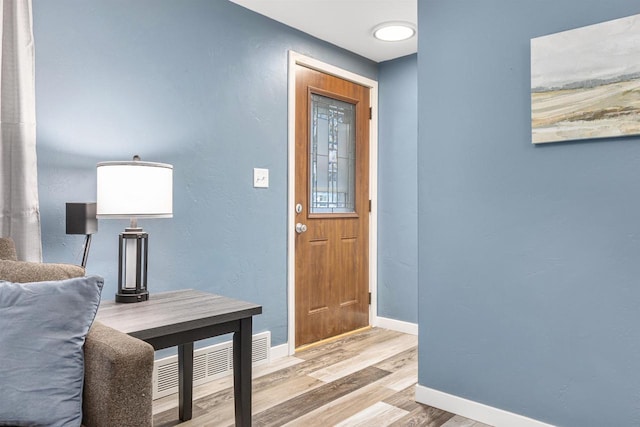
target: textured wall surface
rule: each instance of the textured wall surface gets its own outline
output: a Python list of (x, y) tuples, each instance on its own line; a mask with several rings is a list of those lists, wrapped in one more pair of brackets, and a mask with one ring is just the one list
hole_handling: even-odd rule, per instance
[(419, 220), (419, 384), (560, 426), (640, 426), (640, 202), (640, 138), (633, 137), (533, 146), (530, 142), (530, 38), (640, 13), (639, 3), (626, 0), (564, 0), (504, 1), (428, 0), (419, 2), (418, 108)]
[[(65, 236), (64, 202), (95, 201), (95, 164), (100, 161), (129, 159), (134, 153), (147, 160), (174, 164), (174, 219), (140, 220), (140, 225), (149, 232), (149, 287), (151, 293), (172, 289), (195, 288), (263, 304), (263, 315), (256, 317), (254, 331), (271, 330), (273, 346), (287, 341), (286, 255), (287, 193), (287, 50), (291, 49), (376, 80), (377, 64), (317, 40), (226, 1), (216, 0), (57, 1), (33, 0), (36, 59), (37, 138), (44, 261), (81, 262), (82, 236)], [(89, 272), (105, 276), (104, 298), (112, 298), (117, 288), (117, 237), (128, 221), (100, 220), (99, 231), (94, 237), (88, 264)], [(255, 166), (270, 169), (270, 189), (252, 188), (252, 171)]]
[(413, 323), (417, 323), (417, 161), (417, 55), (412, 55), (379, 64), (380, 121), (379, 128), (378, 235), (378, 315), (384, 317)]

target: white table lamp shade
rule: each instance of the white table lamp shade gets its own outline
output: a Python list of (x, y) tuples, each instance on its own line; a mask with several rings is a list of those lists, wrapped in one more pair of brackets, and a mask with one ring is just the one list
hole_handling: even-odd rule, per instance
[(97, 164), (97, 218), (171, 218), (173, 214), (173, 167), (167, 164), (141, 161), (119, 161), (117, 162), (102, 162)]

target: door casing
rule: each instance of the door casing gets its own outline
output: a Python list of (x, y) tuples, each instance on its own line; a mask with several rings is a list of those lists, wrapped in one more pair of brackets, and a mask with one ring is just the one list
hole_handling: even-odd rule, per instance
[(370, 122), (369, 195), (371, 202), (371, 212), (369, 218), (369, 290), (371, 294), (371, 303), (369, 309), (369, 323), (374, 326), (377, 322), (377, 201), (378, 127), (378, 82), (343, 69), (303, 55), (293, 51), (289, 51), (288, 68), (288, 172), (287, 261), (288, 319), (288, 354), (292, 356), (295, 352), (295, 158), (295, 75), (295, 65), (299, 64), (370, 88), (370, 105), (372, 109), (372, 114)]

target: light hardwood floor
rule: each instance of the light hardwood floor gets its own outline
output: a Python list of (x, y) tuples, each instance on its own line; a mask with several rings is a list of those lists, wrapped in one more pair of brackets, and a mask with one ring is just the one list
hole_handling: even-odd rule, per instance
[[(417, 379), (417, 337), (379, 328), (374, 328), (299, 352), (293, 357), (286, 357), (255, 368), (253, 374), (253, 426), (399, 426), (460, 427), (489, 427), (484, 424), (431, 407), (414, 402), (414, 389)], [(232, 378), (230, 376), (194, 388), (193, 419), (183, 423), (178, 422), (177, 395), (168, 396), (154, 401), (154, 427), (165, 427), (179, 425), (183, 427), (232, 426), (234, 421)]]

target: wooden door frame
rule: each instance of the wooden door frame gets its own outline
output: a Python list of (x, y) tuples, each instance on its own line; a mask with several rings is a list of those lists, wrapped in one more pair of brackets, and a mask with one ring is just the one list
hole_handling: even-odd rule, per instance
[(369, 217), (369, 292), (371, 292), (371, 303), (369, 309), (369, 324), (374, 326), (377, 322), (377, 206), (378, 162), (378, 82), (293, 51), (289, 51), (288, 66), (288, 200), (287, 207), (288, 211), (287, 250), (288, 324), (288, 354), (292, 356), (295, 352), (295, 159), (295, 127), (296, 65), (300, 65), (362, 85), (370, 89), (370, 105), (372, 109), (372, 116), (370, 122), (369, 192), (369, 198), (371, 202), (371, 213)]

